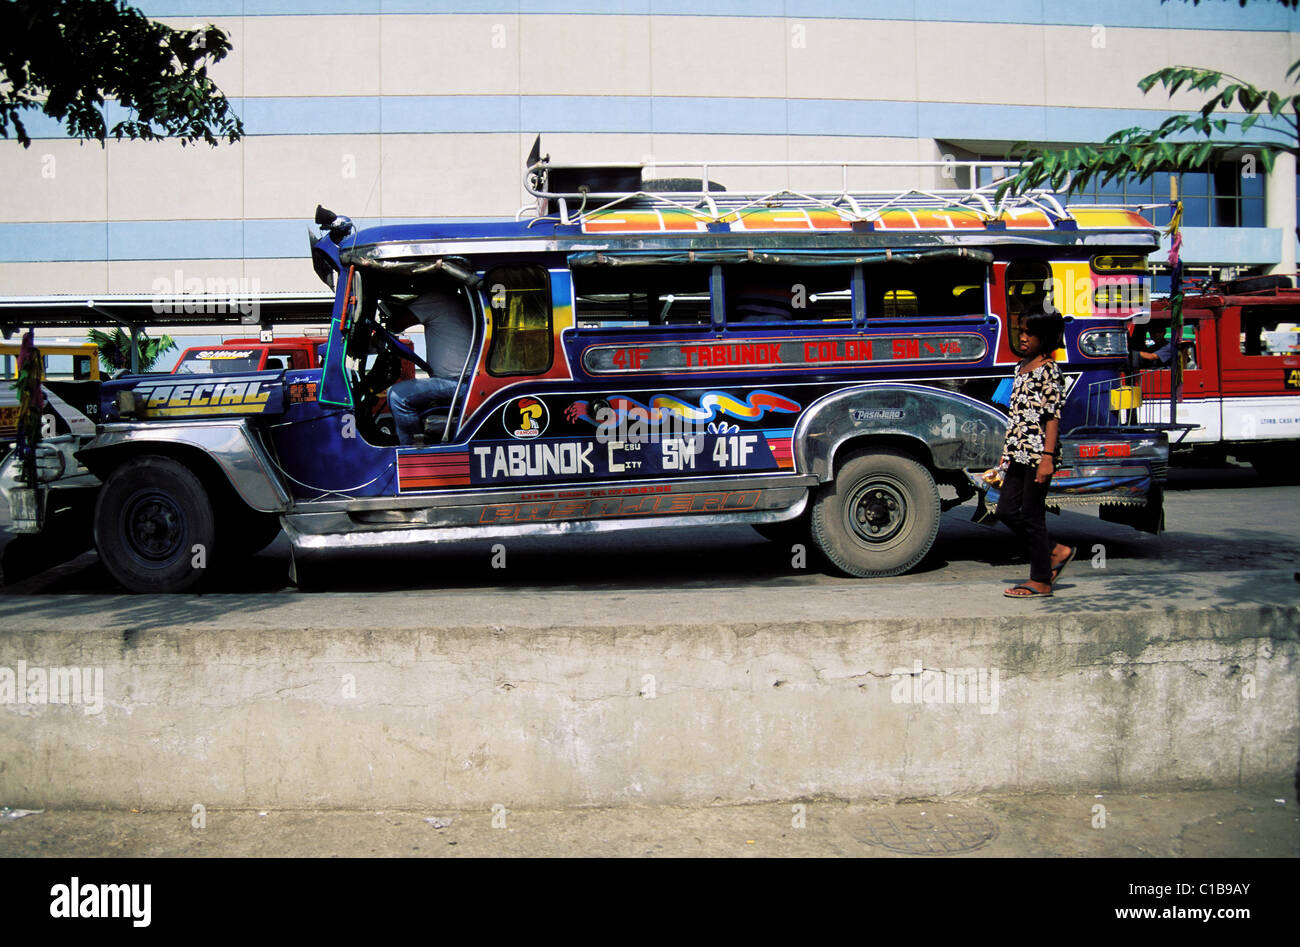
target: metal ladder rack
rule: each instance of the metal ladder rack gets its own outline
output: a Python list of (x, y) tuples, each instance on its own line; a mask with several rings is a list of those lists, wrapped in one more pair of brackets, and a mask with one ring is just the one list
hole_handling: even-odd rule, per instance
[[(835, 213), (848, 222), (873, 222), (892, 209), (960, 209), (977, 213), (987, 220), (996, 220), (1009, 210), (1038, 210), (1054, 221), (1070, 217), (1054, 192), (1037, 188), (1018, 195), (1007, 193), (997, 202), (994, 195), (1005, 174), (984, 185), (976, 184), (980, 169), (992, 169), (995, 174), (1019, 167), (1019, 163), (1003, 161), (680, 161), (616, 165), (594, 163), (551, 164), (546, 158), (527, 166), (524, 187), (537, 201), (537, 208), (527, 204), (516, 216), (521, 219), (531, 210), (537, 219), (557, 219), (562, 224), (577, 224), (594, 215), (620, 207), (675, 209), (712, 224), (748, 211), (772, 209), (818, 209)], [(783, 189), (749, 191), (709, 190), (711, 172), (736, 168), (787, 169), (839, 169), (842, 187), (835, 191)], [(550, 172), (617, 171), (642, 174), (647, 168), (657, 173), (667, 168), (701, 182), (699, 190), (622, 190), (594, 191), (585, 187), (564, 191), (549, 188)], [(939, 169), (968, 169), (972, 186), (937, 189), (852, 190), (849, 186), (850, 169)]]
[[(1088, 387), (1085, 422), (1080, 429), (1099, 431), (1107, 429), (1120, 430), (1136, 428), (1167, 432), (1171, 439), (1171, 446), (1180, 444), (1191, 430), (1199, 428), (1197, 424), (1170, 421), (1170, 372), (1167, 367), (1134, 372), (1124, 377), (1090, 383)], [(1141, 401), (1135, 408), (1112, 408), (1111, 392), (1134, 388), (1141, 393)]]

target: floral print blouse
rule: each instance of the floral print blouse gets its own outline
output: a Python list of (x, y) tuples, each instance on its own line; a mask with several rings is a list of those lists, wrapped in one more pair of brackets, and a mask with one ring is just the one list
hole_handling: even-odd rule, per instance
[[(1048, 361), (1029, 372), (1016, 372), (1009, 400), (1010, 421), (1006, 437), (1004, 456), (1011, 461), (1035, 467), (1044, 452), (1044, 442), (1046, 423), (1053, 418), (1059, 419), (1064, 395), (1063, 378), (1055, 362)], [(1058, 438), (1055, 456), (1059, 461), (1060, 447)]]

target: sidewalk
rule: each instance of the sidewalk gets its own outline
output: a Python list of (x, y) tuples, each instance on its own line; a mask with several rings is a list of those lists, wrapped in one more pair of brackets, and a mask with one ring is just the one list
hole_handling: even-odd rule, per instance
[(0, 597), (0, 625), (16, 634), (83, 633), (88, 627), (109, 632), (196, 634), (251, 632), (278, 634), (307, 627), (319, 632), (373, 629), (388, 632), (417, 630), (460, 631), (483, 634), (545, 630), (623, 633), (637, 629), (730, 627), (756, 629), (779, 625), (815, 632), (829, 625), (900, 620), (941, 628), (952, 620), (1086, 620), (1100, 635), (1102, 622), (1126, 625), (1136, 620), (1173, 621), (1175, 615), (1209, 611), (1279, 609), (1292, 629), (1300, 619), (1300, 585), (1294, 569), (1203, 570), (1153, 576), (1092, 569), (1082, 562), (1063, 578), (1053, 599), (1011, 603), (1001, 594), (1019, 570), (1003, 569), (1009, 576), (979, 581), (917, 581), (918, 577), (742, 587), (637, 588), (572, 585), (547, 588), (493, 584), (474, 588), (412, 589), (390, 592), (328, 592), (304, 595), (272, 592), (189, 594), (164, 597), (92, 594), (26, 595), (13, 592)]
[[(1300, 857), (1300, 820), (1293, 787), (1281, 785), (1234, 790), (1143, 794), (999, 795), (901, 803), (854, 803), (827, 799), (740, 806), (508, 810), (495, 816), (505, 827), (493, 828), (493, 812), (411, 811), (207, 810), (205, 828), (192, 827), (192, 812), (50, 811), (0, 823), (0, 857), (146, 857), (169, 856), (248, 857), (488, 857), (503, 856), (908, 857), (912, 855), (998, 857)], [(450, 821), (441, 829), (427, 819)]]

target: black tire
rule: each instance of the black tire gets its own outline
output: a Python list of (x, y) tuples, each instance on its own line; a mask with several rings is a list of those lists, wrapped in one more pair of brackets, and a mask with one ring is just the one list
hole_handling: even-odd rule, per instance
[(847, 456), (838, 466), (834, 482), (825, 486), (813, 504), (811, 520), (813, 540), (834, 566), (851, 576), (880, 577), (902, 574), (917, 565), (929, 551), (938, 533), (941, 505), (937, 487), (927, 468), (910, 457), (887, 449)]
[(1265, 449), (1251, 455), (1250, 462), (1257, 474), (1261, 483), (1265, 485), (1293, 485), (1300, 482), (1300, 471), (1289, 455), (1280, 448)]
[(241, 500), (236, 499), (228, 502), (223, 511), (218, 528), (223, 558), (230, 562), (254, 555), (265, 548), (278, 537), (282, 529), (278, 514), (255, 511), (246, 506)]
[(211, 499), (199, 478), (176, 460), (149, 454), (129, 461), (114, 469), (99, 492), (94, 513), (94, 540), (102, 563), (116, 580), (132, 592), (153, 593), (181, 592), (193, 588), (213, 570), (218, 549), (216, 524)]

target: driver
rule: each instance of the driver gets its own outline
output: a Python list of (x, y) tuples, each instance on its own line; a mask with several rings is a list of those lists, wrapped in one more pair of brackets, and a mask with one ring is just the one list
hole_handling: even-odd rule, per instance
[(1169, 367), (1173, 361), (1175, 348), (1173, 340), (1166, 340), (1166, 327), (1162, 324), (1158, 323), (1151, 326), (1150, 334), (1152, 349), (1139, 349), (1136, 353), (1139, 359), (1147, 363), (1155, 363), (1151, 367), (1158, 368)]
[(400, 445), (410, 445), (423, 430), (421, 415), (431, 407), (452, 402), (472, 344), (473, 330), (467, 305), (458, 289), (448, 287), (427, 291), (409, 304), (410, 311), (424, 327), (426, 360), (434, 373), (428, 378), (417, 378), (398, 382), (391, 387), (388, 397)]

